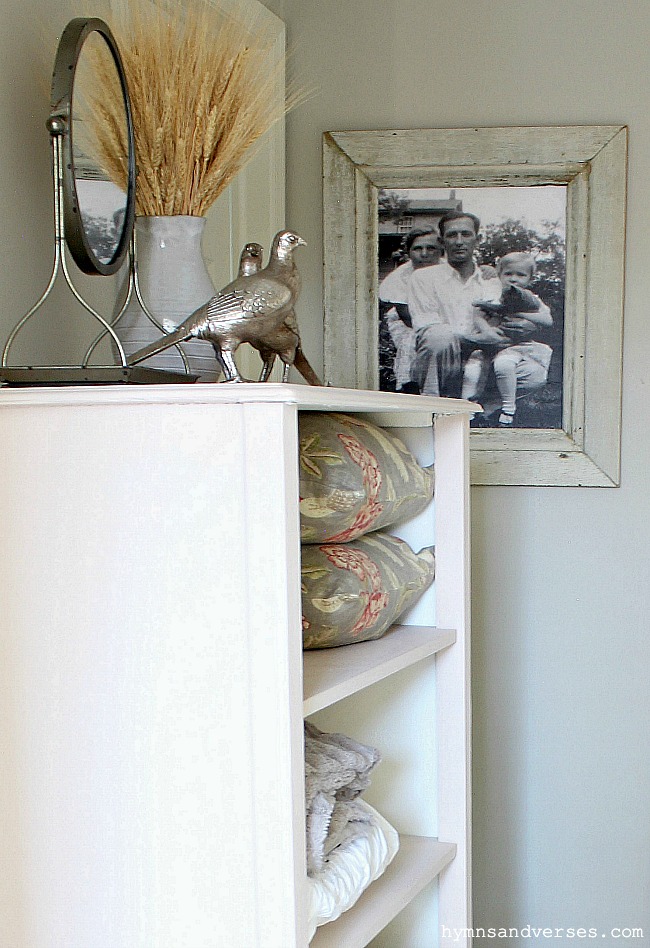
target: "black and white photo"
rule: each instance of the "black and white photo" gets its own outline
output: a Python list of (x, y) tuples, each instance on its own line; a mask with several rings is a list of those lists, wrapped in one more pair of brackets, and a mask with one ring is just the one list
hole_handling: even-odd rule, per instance
[(379, 377), (381, 390), (468, 398), (484, 409), (472, 422), (477, 427), (561, 428), (562, 417), (563, 336), (566, 259), (566, 186), (519, 187), (384, 189), (378, 194), (378, 285)]

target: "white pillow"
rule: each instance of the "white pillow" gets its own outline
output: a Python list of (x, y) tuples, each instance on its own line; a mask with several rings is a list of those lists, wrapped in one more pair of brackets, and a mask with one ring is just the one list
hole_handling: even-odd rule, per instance
[(320, 872), (308, 878), (309, 890), (309, 908), (308, 912), (309, 940), (313, 937), (317, 927), (337, 918), (354, 904), (369, 885), (382, 874), (399, 849), (399, 839), (396, 830), (362, 798), (356, 799), (368, 812), (371, 822), (359, 824), (359, 833), (336, 848), (329, 854), (325, 868)]

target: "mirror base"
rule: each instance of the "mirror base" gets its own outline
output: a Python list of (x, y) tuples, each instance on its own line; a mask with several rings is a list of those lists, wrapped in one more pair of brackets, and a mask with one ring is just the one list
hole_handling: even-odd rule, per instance
[(0, 369), (0, 383), (12, 387), (27, 386), (91, 385), (117, 384), (149, 384), (194, 383), (198, 376), (181, 372), (136, 366), (15, 366), (9, 367), (5, 366)]

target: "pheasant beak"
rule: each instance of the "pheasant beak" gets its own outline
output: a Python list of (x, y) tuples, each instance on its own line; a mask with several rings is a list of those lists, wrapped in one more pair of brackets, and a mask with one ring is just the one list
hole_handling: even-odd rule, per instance
[(307, 246), (307, 242), (301, 237), (298, 236), (297, 240), (297, 244), (300, 246)]

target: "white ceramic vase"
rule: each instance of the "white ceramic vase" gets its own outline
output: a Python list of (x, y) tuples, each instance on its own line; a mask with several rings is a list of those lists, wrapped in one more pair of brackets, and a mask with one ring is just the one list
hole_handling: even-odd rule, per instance
[[(144, 216), (136, 219), (136, 254), (139, 283), (142, 297), (151, 314), (169, 331), (170, 324), (177, 326), (194, 311), (214, 295), (215, 289), (206, 267), (201, 248), (201, 241), (206, 222), (204, 217), (184, 215)], [(115, 327), (128, 359), (135, 351), (161, 337), (161, 332), (149, 319), (140, 305), (134, 293), (128, 307)], [(203, 341), (192, 341), (182, 344), (191, 372), (199, 376), (199, 381), (216, 381), (221, 374), (212, 345)], [(173, 347), (141, 363), (148, 367), (184, 371), (183, 362), (177, 349)]]

